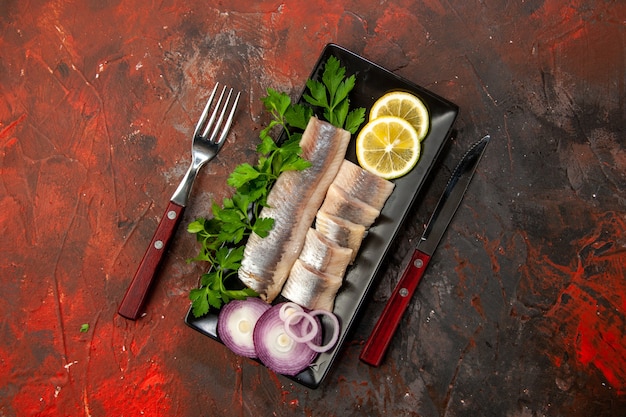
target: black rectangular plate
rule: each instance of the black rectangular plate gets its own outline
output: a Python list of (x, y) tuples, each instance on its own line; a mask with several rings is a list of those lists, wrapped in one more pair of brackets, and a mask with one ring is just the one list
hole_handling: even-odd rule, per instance
[[(347, 75), (356, 74), (356, 85), (350, 96), (351, 108), (364, 107), (368, 113), (375, 100), (390, 91), (399, 90), (410, 92), (420, 97), (429, 110), (431, 121), (430, 131), (422, 144), (420, 160), (414, 169), (405, 176), (395, 180), (395, 188), (385, 205), (379, 217), (369, 231), (354, 263), (347, 271), (344, 282), (337, 295), (333, 313), (337, 316), (341, 325), (341, 332), (337, 344), (330, 351), (320, 354), (313, 364), (299, 374), (290, 378), (301, 384), (310, 388), (317, 388), (329, 372), (340, 351), (348, 333), (364, 303), (390, 247), (446, 142), (458, 113), (458, 107), (453, 103), (389, 71), (338, 45), (328, 44), (323, 51), (310, 77), (320, 81), (325, 63), (330, 56), (335, 56), (346, 69)], [(190, 308), (184, 321), (192, 328), (215, 340), (220, 341), (217, 335), (217, 312), (211, 312), (200, 318), (194, 317)], [(349, 146), (346, 158), (356, 163), (355, 134)]]

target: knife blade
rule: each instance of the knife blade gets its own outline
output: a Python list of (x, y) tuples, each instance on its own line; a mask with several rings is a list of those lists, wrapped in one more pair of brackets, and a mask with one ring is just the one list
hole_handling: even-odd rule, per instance
[(491, 138), (487, 135), (471, 146), (455, 168), (447, 185), (434, 210), (423, 234), (416, 244), (409, 262), (405, 268), (399, 281), (386, 304), (381, 315), (375, 325), (371, 334), (365, 344), (360, 357), (363, 362), (373, 366), (379, 366), (407, 307), (440, 241), (459, 206), (473, 176), (477, 166)]

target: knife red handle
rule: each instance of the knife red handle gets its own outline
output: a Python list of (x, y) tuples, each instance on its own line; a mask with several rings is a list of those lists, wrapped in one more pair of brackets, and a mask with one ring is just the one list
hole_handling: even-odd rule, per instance
[(360, 357), (363, 362), (373, 366), (379, 366), (407, 307), (419, 283), (430, 260), (431, 256), (424, 253), (416, 249), (413, 254), (398, 283), (386, 304), (382, 313), (375, 325), (371, 334), (366, 342)]
[(156, 273), (177, 227), (182, 217), (185, 207), (177, 204), (170, 201), (150, 243), (145, 253), (130, 285), (119, 307), (118, 313), (122, 316), (128, 319), (135, 320), (139, 317), (142, 308), (156, 275)]

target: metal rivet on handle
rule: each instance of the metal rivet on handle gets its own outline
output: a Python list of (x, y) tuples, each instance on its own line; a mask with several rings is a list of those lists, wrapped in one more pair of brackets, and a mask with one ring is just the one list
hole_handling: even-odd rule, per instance
[(163, 248), (164, 245), (162, 241), (161, 240), (157, 240), (154, 244), (154, 247), (159, 250)]
[(172, 220), (176, 218), (176, 212), (172, 210), (170, 210), (169, 212), (168, 210), (167, 217), (171, 220)]
[(407, 297), (409, 293), (408, 289), (404, 288), (401, 288), (399, 292), (400, 296), (405, 297)]
[(417, 268), (419, 268), (423, 267), (423, 263), (422, 259), (416, 259), (414, 262), (414, 266)]

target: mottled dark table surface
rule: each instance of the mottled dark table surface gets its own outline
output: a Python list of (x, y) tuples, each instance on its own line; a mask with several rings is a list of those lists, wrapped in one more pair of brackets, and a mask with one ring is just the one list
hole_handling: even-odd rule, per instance
[[(626, 416), (626, 103), (626, 3), (606, 0), (426, 1), (232, 1), (63, 1), (0, 2), (0, 348), (0, 416), (288, 416), (612, 416)], [(186, 225), (228, 194), (227, 176), (237, 163), (254, 160), (258, 133), (268, 120), (260, 100), (268, 86), (298, 96), (324, 45), (335, 42), (458, 104), (461, 110), (450, 142), (415, 207), (360, 318), (329, 376), (317, 390), (307, 389), (247, 359), (243, 359), (184, 325), (189, 290), (196, 286), (203, 266), (185, 262), (198, 248)], [(115, 312), (167, 202), (189, 163), (189, 140), (195, 121), (216, 80), (245, 90), (239, 117), (221, 154), (201, 174), (144, 318), (132, 323)], [(451, 170), (467, 147), (487, 132), (493, 139), (465, 198), (435, 256), (381, 367), (372, 368), (357, 360), (361, 348), (394, 285), (413, 238), (421, 233)]]

